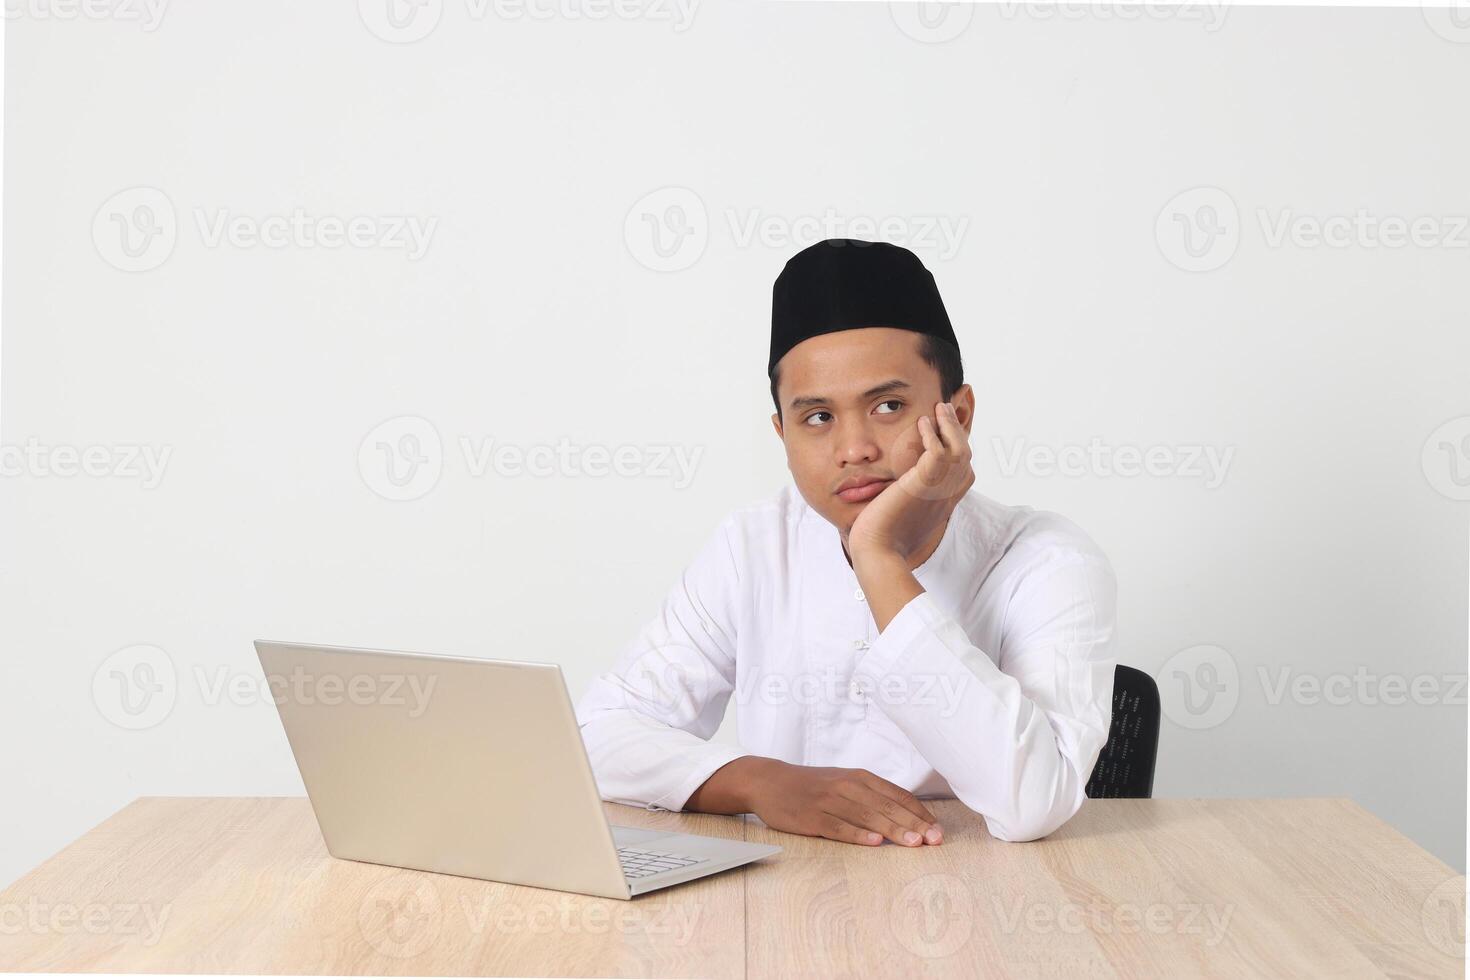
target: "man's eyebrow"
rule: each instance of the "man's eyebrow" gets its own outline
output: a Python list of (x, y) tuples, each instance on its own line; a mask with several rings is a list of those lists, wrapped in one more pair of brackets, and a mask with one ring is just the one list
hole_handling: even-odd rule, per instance
[[(881, 395), (906, 390), (911, 387), (908, 383), (900, 379), (894, 379), (876, 386), (862, 393), (859, 397), (859, 401), (865, 401)], [(829, 400), (823, 396), (801, 396), (791, 400), (788, 407), (793, 410), (800, 410), (805, 408), (828, 404)]]

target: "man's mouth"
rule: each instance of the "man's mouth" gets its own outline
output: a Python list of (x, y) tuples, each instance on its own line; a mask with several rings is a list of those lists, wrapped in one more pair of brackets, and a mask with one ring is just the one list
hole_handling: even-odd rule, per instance
[(893, 481), (880, 479), (839, 490), (836, 494), (846, 502), (855, 503), (871, 500), (884, 490)]

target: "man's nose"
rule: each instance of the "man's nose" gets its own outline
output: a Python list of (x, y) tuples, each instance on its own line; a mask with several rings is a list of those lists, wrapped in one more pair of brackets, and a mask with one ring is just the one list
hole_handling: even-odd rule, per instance
[(841, 428), (836, 444), (839, 448), (838, 453), (838, 462), (849, 465), (873, 461), (878, 457), (880, 450), (870, 431), (866, 425), (859, 423), (849, 423)]

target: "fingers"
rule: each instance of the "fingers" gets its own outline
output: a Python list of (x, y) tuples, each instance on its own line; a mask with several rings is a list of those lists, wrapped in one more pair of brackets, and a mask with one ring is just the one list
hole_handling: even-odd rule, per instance
[(826, 814), (820, 830), (820, 836), (829, 839), (848, 843), (872, 846), (880, 845), (883, 838), (880, 833), (857, 826), (834, 814)]
[(936, 407), (935, 417), (940, 438), (946, 450), (957, 456), (969, 456), (968, 435), (960, 423), (952, 403), (939, 403)]
[(925, 452), (942, 453), (944, 448), (936, 429), (934, 420), (926, 416), (921, 415), (917, 424)]
[(848, 811), (847, 819), (855, 824), (881, 833), (894, 843), (909, 846), (919, 846), (926, 842), (926, 836), (932, 827), (932, 823), (909, 810), (898, 801), (874, 790), (861, 783), (855, 782), (845, 788), (855, 809)]
[[(936, 816), (913, 794), (899, 786), (865, 770), (860, 770), (862, 781), (871, 789), (899, 805), (925, 825), (917, 828), (929, 843), (938, 843), (942, 838), (942, 829)], [(932, 836), (926, 832), (927, 828), (932, 828), (936, 833)]]

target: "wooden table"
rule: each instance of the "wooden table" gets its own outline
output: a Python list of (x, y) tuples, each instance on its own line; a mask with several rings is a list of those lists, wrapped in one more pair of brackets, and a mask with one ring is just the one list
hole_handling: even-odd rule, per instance
[(1000, 843), (957, 801), (929, 801), (947, 830), (942, 846), (865, 848), (773, 832), (757, 819), (669, 813), (605, 804), (614, 822), (781, 843), (786, 851), (754, 868), (738, 870), (623, 902), (329, 859), (305, 799), (144, 798), (122, 810), (0, 895), (0, 969), (29, 971), (576, 976), (792, 977), (809, 976), (1464, 976), (1465, 879), (1352, 802), (1340, 800), (1091, 800), (1065, 828), (1043, 842)]

